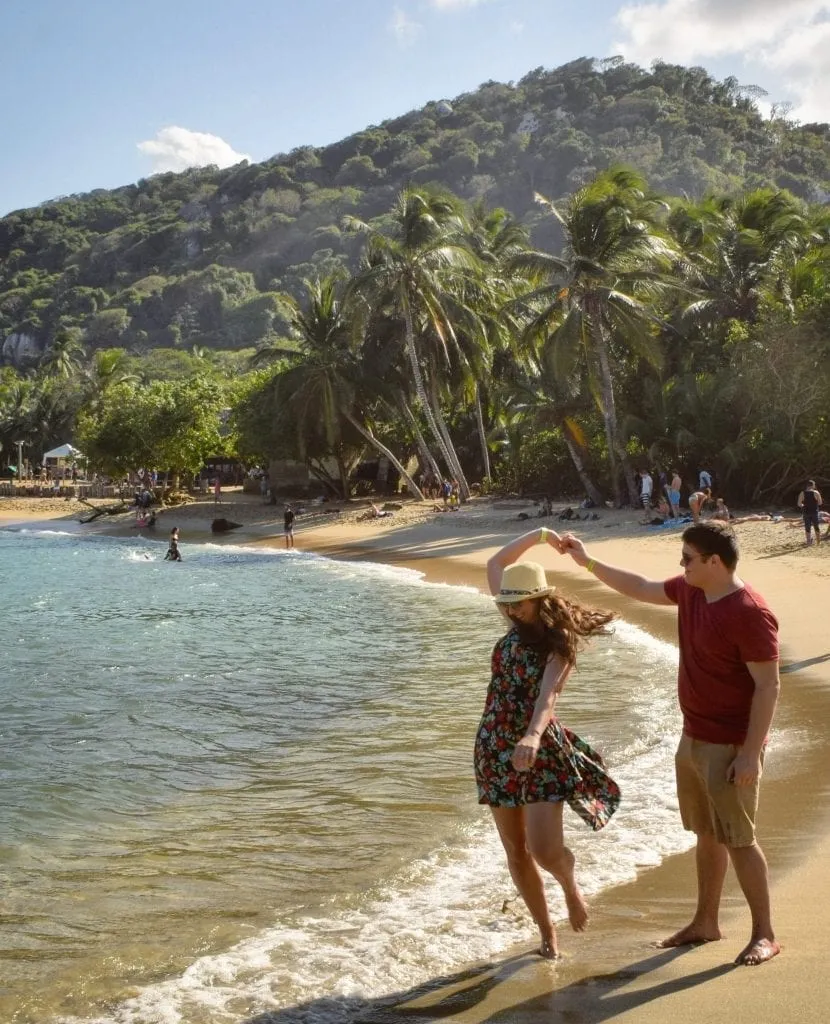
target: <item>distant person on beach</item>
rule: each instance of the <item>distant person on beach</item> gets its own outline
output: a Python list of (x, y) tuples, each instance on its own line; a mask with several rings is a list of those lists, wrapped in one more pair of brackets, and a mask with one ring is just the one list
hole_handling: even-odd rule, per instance
[(680, 514), (679, 510), (681, 495), (682, 480), (678, 471), (676, 468), (672, 470), (672, 476), (668, 490), (668, 498), (672, 511), (672, 515), (677, 519)]
[(221, 502), (221, 481), (219, 476), (216, 476), (214, 483), (214, 500), (215, 504)]
[(178, 527), (173, 527), (170, 532), (169, 545), (168, 550), (165, 556), (165, 560), (182, 561), (182, 556), (179, 547), (179, 531)]
[(712, 477), (710, 472), (704, 468), (699, 471), (699, 491), (711, 490), (712, 484)]
[(821, 539), (819, 519), (819, 510), (823, 503), (822, 497), (813, 480), (808, 480), (804, 489), (800, 493), (797, 500), (798, 506), (802, 511), (807, 547), (813, 544), (812, 530), (815, 530), (815, 541), (817, 545), (821, 543)]
[(694, 492), (689, 496), (689, 508), (692, 515), (693, 523), (698, 523), (700, 520), (701, 513), (706, 504), (711, 500), (711, 490), (707, 489)]
[(669, 497), (668, 476), (664, 470), (660, 469), (658, 472), (658, 501), (663, 500), (670, 504)]
[(294, 547), (294, 538), (293, 533), (295, 514), (291, 505), (286, 504), (284, 514), (284, 527), (285, 545), (286, 549)]
[(660, 943), (664, 949), (721, 939), (719, 909), (722, 889), (730, 859), (751, 913), (751, 937), (734, 962), (740, 965), (758, 965), (780, 953), (771, 922), (768, 870), (765, 857), (755, 838), (755, 819), (765, 748), (779, 694), (778, 623), (762, 597), (737, 576), (738, 545), (734, 530), (727, 524), (710, 521), (689, 526), (682, 534), (681, 574), (661, 582), (594, 559), (572, 533), (561, 538), (560, 549), (610, 588), (632, 599), (658, 605), (677, 605), (680, 658), (677, 690), (684, 722), (675, 762), (678, 800), (684, 828), (696, 834), (697, 906), (691, 923)]
[(563, 809), (565, 800), (595, 830), (602, 828), (617, 808), (620, 796), (616, 783), (606, 774), (601, 758), (575, 734), (563, 727), (555, 715), (556, 702), (574, 666), (581, 641), (604, 632), (613, 615), (565, 599), (547, 584), (542, 565), (517, 560), (538, 542), (559, 548), (560, 537), (551, 530), (537, 528), (508, 543), (487, 562), (488, 587), (508, 623), (508, 632), (497, 642), (492, 655), (492, 675), (475, 744), (475, 769), (479, 803), (489, 805), (506, 855), (511, 876), (541, 935), (540, 955), (551, 960), (558, 956), (557, 936), (547, 905), (541, 869), (552, 874), (563, 888), (571, 928), (580, 932), (587, 926), (588, 910), (574, 874), (574, 857), (563, 841)]
[(732, 517), (730, 512), (723, 498), (718, 498), (716, 501), (716, 506), (714, 511), (711, 516), (712, 520), (729, 522)]
[(653, 492), (653, 479), (649, 471), (644, 469), (640, 471), (640, 500), (643, 508), (647, 513), (651, 505)]

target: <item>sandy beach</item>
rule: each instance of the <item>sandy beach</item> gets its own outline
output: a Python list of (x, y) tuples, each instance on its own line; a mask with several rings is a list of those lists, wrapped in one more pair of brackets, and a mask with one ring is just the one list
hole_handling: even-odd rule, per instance
[[(738, 1024), (771, 1021), (824, 1021), (826, 1014), (815, 988), (830, 931), (826, 913), (830, 889), (825, 863), (830, 849), (830, 829), (820, 801), (828, 758), (819, 739), (830, 708), (830, 648), (823, 632), (823, 608), (830, 565), (830, 545), (806, 549), (803, 531), (782, 523), (746, 523), (736, 526), (743, 550), (739, 573), (765, 596), (780, 620), (782, 645), (782, 711), (815, 739), (795, 749), (773, 748), (769, 756), (758, 833), (770, 861), (776, 926), (784, 954), (760, 968), (734, 968), (731, 961), (749, 936), (749, 916), (731, 873), (724, 898), (724, 941), (682, 951), (658, 951), (652, 944), (690, 919), (694, 900), (693, 856), (683, 853), (641, 873), (635, 882), (606, 891), (592, 902), (592, 927), (582, 936), (560, 931), (565, 958), (554, 965), (531, 955), (533, 928), (528, 921), (528, 944), (499, 962), (477, 965), (412, 992), (401, 993), (362, 1019), (382, 1024), (407, 1020), (476, 1022), (730, 1020)], [(638, 512), (599, 510), (597, 520), (560, 523), (554, 519), (521, 521), (519, 514), (533, 515), (532, 503), (481, 499), (454, 513), (435, 512), (431, 503), (406, 503), (385, 519), (367, 519), (365, 504), (354, 503), (340, 510), (312, 505), (297, 520), (296, 548), (341, 557), (355, 557), (415, 566), (433, 580), (484, 587), (484, 562), (507, 539), (537, 525), (571, 530), (583, 538), (595, 556), (661, 579), (677, 573), (681, 530), (641, 527)], [(282, 509), (231, 491), (220, 505), (205, 500), (162, 512), (154, 533), (163, 542), (171, 526), (180, 526), (184, 552), (188, 542), (209, 538), (211, 519), (220, 515), (241, 525), (221, 539), (229, 543), (282, 545)], [(541, 547), (539, 553), (553, 580), (569, 592), (616, 611), (663, 639), (675, 639), (674, 610), (630, 604), (570, 562)], [(56, 530), (89, 510), (77, 502), (60, 499), (0, 499), (0, 518), (4, 526), (49, 520)], [(137, 533), (133, 514), (99, 520), (79, 529), (125, 535)]]

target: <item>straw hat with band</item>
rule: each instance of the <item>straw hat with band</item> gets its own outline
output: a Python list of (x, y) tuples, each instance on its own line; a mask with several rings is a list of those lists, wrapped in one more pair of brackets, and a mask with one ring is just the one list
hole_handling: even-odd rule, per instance
[(548, 585), (544, 569), (540, 564), (533, 562), (517, 562), (506, 567), (503, 571), (499, 593), (493, 596), (497, 604), (510, 604), (552, 595), (557, 588)]

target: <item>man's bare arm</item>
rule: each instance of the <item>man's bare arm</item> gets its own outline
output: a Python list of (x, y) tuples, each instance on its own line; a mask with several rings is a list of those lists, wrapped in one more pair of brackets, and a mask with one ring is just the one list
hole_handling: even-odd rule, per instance
[(749, 723), (746, 737), (738, 755), (728, 770), (728, 777), (737, 785), (748, 785), (754, 783), (761, 773), (760, 757), (762, 748), (771, 726), (778, 699), (780, 686), (779, 671), (779, 662), (775, 661), (747, 663), (747, 667), (754, 680), (755, 688), (752, 700)]
[(569, 554), (577, 564), (588, 568), (601, 582), (620, 593), (639, 601), (659, 605), (672, 605), (673, 603), (666, 595), (663, 582), (651, 579), (592, 558), (581, 541), (572, 534), (566, 534), (560, 539), (559, 550), (564, 554)]

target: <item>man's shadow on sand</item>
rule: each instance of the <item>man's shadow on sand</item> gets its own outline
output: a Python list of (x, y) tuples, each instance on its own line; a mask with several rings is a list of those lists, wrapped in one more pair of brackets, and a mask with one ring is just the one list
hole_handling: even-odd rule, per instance
[[(494, 964), (472, 968), (432, 980), (425, 984), (378, 1000), (342, 999), (319, 999), (279, 1010), (268, 1011), (246, 1019), (240, 1024), (305, 1024), (309, 1022), (330, 1020), (352, 1024), (431, 1024), (471, 1010), (486, 999), (490, 992), (520, 970), (540, 963), (534, 955), (522, 954)], [(704, 984), (736, 969), (735, 964), (727, 963), (628, 992), (616, 992), (621, 988), (689, 952), (687, 948), (663, 950), (619, 970), (584, 978), (558, 988), (552, 978), (549, 990), (526, 1001), (508, 1006), (480, 1019), (481, 1024), (519, 1024), (523, 1021), (566, 1021), (570, 1024), (601, 1024), (623, 1013), (664, 997)], [(426, 999), (438, 990), (450, 986), (462, 986), (435, 1001)], [(420, 1000), (428, 1000), (422, 1005), (406, 1005)]]

